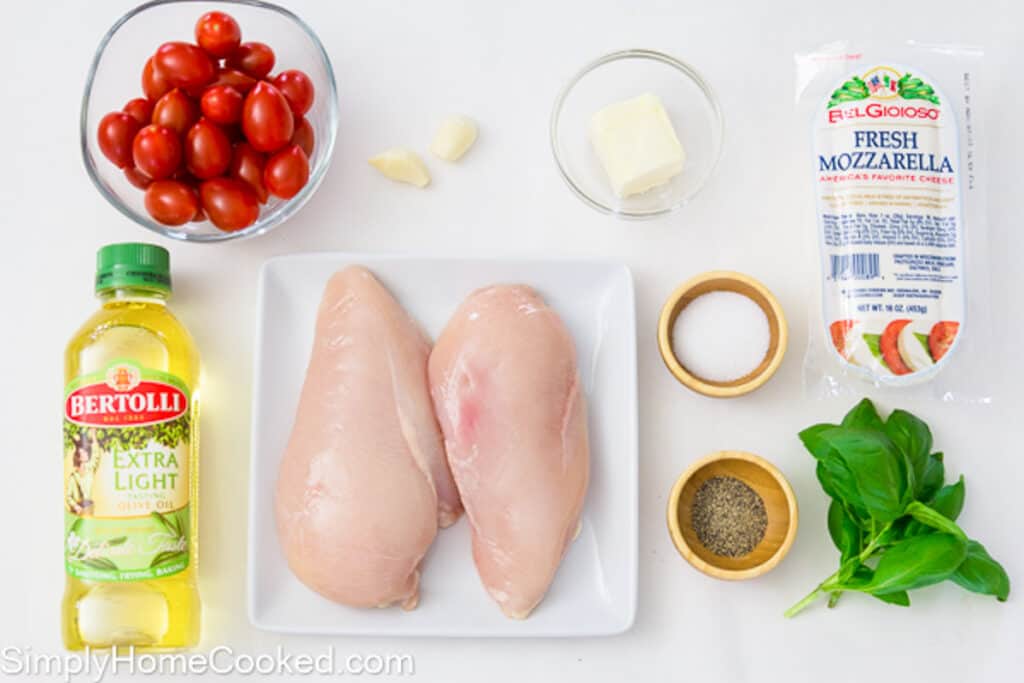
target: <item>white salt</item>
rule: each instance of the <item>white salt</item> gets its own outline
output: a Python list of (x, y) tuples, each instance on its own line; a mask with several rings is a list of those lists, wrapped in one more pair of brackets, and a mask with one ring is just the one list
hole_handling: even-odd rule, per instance
[(757, 368), (767, 355), (770, 343), (770, 330), (768, 318), (758, 304), (748, 297), (731, 291), (713, 291), (697, 297), (680, 311), (673, 328), (673, 350), (679, 362), (692, 374), (703, 380), (718, 382), (729, 382), (745, 376)]

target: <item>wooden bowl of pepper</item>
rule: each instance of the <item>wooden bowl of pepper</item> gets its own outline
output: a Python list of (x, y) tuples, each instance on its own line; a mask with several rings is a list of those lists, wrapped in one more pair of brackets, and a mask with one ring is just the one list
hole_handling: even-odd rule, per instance
[(798, 524), (798, 509), (792, 488), (777, 467), (757, 455), (739, 451), (719, 451), (696, 461), (677, 480), (670, 495), (667, 512), (667, 521), (671, 537), (679, 553), (694, 567), (708, 576), (726, 580), (741, 580), (757, 577), (773, 569), (788, 552), (796, 535)]

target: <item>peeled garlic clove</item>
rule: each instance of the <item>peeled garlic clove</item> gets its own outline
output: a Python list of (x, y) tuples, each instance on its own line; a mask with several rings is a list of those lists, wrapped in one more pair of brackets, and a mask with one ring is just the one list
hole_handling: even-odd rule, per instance
[(430, 174), (423, 161), (414, 151), (402, 148), (396, 148), (381, 153), (369, 159), (369, 163), (386, 177), (396, 181), (408, 183), (422, 188), (428, 185), (431, 180)]
[(451, 162), (458, 161), (474, 143), (478, 136), (478, 127), (475, 121), (468, 117), (459, 115), (448, 116), (443, 120), (431, 144), (430, 151), (438, 158)]

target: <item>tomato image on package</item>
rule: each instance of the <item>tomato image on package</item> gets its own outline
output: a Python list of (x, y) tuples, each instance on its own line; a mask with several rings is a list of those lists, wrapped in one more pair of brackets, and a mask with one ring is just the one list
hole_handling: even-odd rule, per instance
[(842, 362), (860, 368), (876, 380), (900, 382), (926, 378), (936, 371), (956, 344), (965, 308), (958, 128), (949, 102), (927, 77), (912, 69), (876, 66), (861, 74), (851, 75), (834, 90), (817, 112), (814, 124), (814, 165), (819, 237), (823, 262), (825, 332)]
[(65, 403), (64, 440), (65, 500), (65, 566), (70, 575), (97, 581), (131, 581), (167, 576), (185, 570), (189, 561), (189, 476), (190, 400), (186, 385), (175, 377), (141, 368), (127, 362), (114, 362), (105, 372), (80, 377), (67, 388)]

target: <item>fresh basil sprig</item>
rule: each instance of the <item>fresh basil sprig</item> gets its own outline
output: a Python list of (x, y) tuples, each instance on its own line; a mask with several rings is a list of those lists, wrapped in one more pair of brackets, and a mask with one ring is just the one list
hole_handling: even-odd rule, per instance
[(828, 605), (833, 608), (844, 592), (865, 593), (891, 604), (910, 606), (909, 591), (949, 580), (970, 591), (1006, 601), (1011, 585), (1004, 569), (979, 542), (970, 539), (956, 522), (965, 502), (964, 477), (945, 485), (944, 454), (932, 451), (932, 436), (927, 424), (906, 411), (895, 410), (883, 421), (872, 402), (865, 398), (846, 415), (841, 424), (817, 424), (802, 431), (798, 437), (817, 462), (817, 477), (825, 493), (832, 499), (828, 511), (828, 531), (840, 554), (840, 568), (785, 613), (791, 618), (822, 596), (829, 596)]

